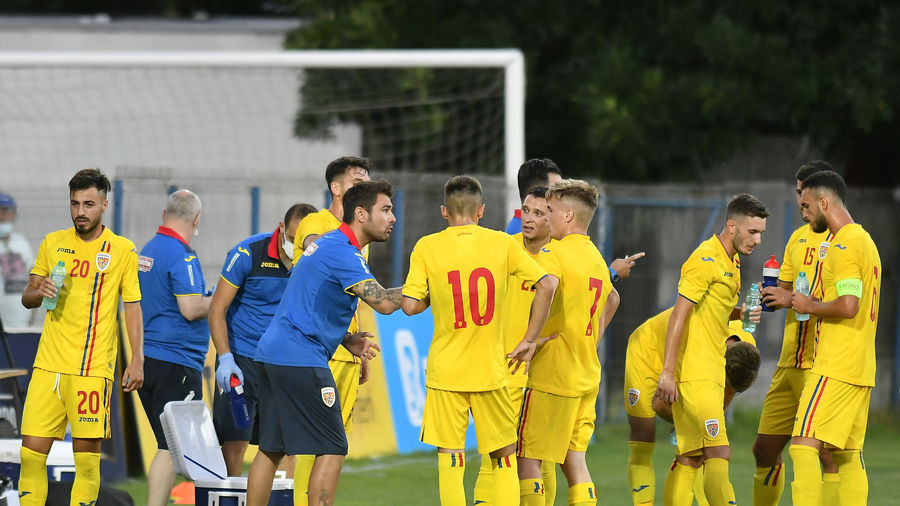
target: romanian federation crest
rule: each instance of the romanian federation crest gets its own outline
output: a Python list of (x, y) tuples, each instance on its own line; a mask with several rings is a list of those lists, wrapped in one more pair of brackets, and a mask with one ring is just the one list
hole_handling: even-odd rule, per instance
[(710, 436), (714, 438), (719, 434), (719, 420), (715, 419), (706, 420), (705, 425), (707, 431)]
[(640, 392), (638, 389), (630, 388), (628, 391), (628, 400), (629, 406), (634, 407), (638, 401), (640, 396)]
[(335, 389), (332, 387), (323, 387), (321, 390), (322, 400), (326, 406), (331, 407), (334, 405), (336, 398)]
[(820, 260), (824, 260), (828, 253), (829, 248), (831, 243), (827, 241), (823, 241), (819, 246), (818, 251), (818, 256)]
[(106, 270), (110, 264), (111, 258), (110, 254), (101, 252), (96, 254), (96, 266), (101, 272)]

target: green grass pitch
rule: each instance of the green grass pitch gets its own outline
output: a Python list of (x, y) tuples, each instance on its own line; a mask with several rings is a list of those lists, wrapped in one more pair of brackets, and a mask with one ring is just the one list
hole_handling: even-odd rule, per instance
[[(340, 481), (336, 504), (343, 506), (439, 505), (436, 455), (431, 452), (410, 455), (367, 459), (346, 460)], [(865, 458), (869, 481), (869, 504), (884, 506), (900, 505), (900, 495), (896, 492), (900, 477), (900, 424), (895, 417), (874, 414), (870, 416), (865, 449)], [(599, 428), (587, 453), (587, 459), (601, 505), (631, 505), (626, 469), (628, 454), (628, 426), (620, 424), (609, 424)], [(731, 478), (739, 504), (752, 504), (752, 484), (754, 468), (751, 446), (755, 436), (759, 413), (738, 412), (727, 430), (732, 445)], [(668, 441), (669, 425), (661, 421), (658, 425), (657, 443), (654, 454), (657, 483), (657, 504), (662, 505), (662, 486), (675, 449)], [(472, 492), (481, 459), (472, 452), (468, 452), (466, 477), (467, 503), (472, 504)], [(136, 479), (116, 486), (130, 491), (138, 506), (146, 503), (146, 480)], [(558, 487), (556, 504), (565, 506), (567, 489), (564, 476), (558, 471)], [(786, 478), (788, 483), (780, 505), (790, 505), (790, 482), (794, 478), (789, 469)], [(790, 469), (789, 456), (784, 452)]]

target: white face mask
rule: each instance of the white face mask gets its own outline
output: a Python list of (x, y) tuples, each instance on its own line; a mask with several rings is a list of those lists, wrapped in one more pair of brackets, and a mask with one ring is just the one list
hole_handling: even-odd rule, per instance
[(0, 238), (6, 238), (11, 232), (13, 227), (13, 223), (3, 222), (5, 223), (0, 223)]
[(294, 248), (293, 243), (290, 242), (285, 239), (283, 243), (282, 247), (286, 255), (289, 259), (293, 260), (294, 250)]

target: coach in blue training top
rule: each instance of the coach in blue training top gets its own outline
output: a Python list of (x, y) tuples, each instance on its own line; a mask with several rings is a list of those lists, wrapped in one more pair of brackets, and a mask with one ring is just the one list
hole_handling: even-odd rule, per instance
[(317, 455), (308, 486), (310, 503), (333, 505), (339, 474), (348, 447), (334, 380), (327, 363), (339, 345), (364, 360), (371, 360), (381, 348), (367, 339), (372, 335), (362, 331), (351, 335), (346, 332), (357, 306), (357, 296), (381, 313), (389, 314), (400, 308), (401, 288), (384, 289), (372, 276), (360, 250), (369, 243), (387, 241), (395, 221), (390, 200), (394, 193), (390, 184), (383, 180), (375, 182), (361, 182), (349, 189), (343, 197), (343, 223), (338, 229), (321, 237), (305, 250), (301, 259), (294, 267), (282, 300), (268, 329), (259, 341), (256, 357), (259, 388), (260, 450), (252, 464), (248, 481), (247, 506), (266, 506), (275, 470), (284, 455)]
[[(244, 456), (249, 443), (258, 444), (257, 389), (256, 367), (254, 363), (258, 341), (268, 327), (283, 296), (292, 264), (294, 234), (301, 220), (309, 214), (318, 212), (316, 208), (308, 204), (294, 204), (273, 233), (260, 233), (245, 239), (228, 252), (222, 271), (220, 282), (210, 304), (209, 321), (213, 342), (219, 355), (216, 368), (216, 375), (219, 386), (226, 392), (231, 391), (230, 380), (233, 374), (240, 380), (252, 425), (246, 429), (238, 429), (235, 425), (228, 396), (216, 392), (213, 404), (213, 418), (229, 476), (241, 476)], [(289, 478), (292, 474), (293, 462), (285, 462)]]
[(148, 472), (148, 506), (166, 506), (176, 476), (159, 418), (166, 403), (183, 399), (193, 390), (196, 398), (202, 398), (202, 372), (209, 342), (209, 327), (206, 319), (210, 303), (199, 261), (189, 242), (197, 233), (200, 218), (201, 204), (196, 194), (186, 190), (180, 190), (169, 195), (163, 217), (163, 223), (156, 235), (143, 248), (139, 256), (139, 279), (143, 296), (145, 381), (138, 393), (157, 440), (159, 449)]

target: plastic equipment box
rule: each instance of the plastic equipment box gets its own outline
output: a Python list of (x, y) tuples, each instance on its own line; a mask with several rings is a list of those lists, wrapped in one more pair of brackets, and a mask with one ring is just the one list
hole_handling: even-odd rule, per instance
[[(186, 478), (195, 482), (195, 506), (244, 506), (246, 502), (247, 477), (228, 477), (224, 460), (212, 420), (207, 405), (202, 401), (176, 401), (167, 403), (160, 417), (175, 471)], [(293, 506), (293, 480), (285, 479), (275, 479), (268, 506)]]
[[(63, 441), (54, 441), (47, 459), (48, 479), (54, 481), (74, 481), (75, 469), (73, 450), (71, 442)], [(20, 451), (22, 444), (22, 439), (0, 439), (0, 473), (12, 479), (14, 490), (17, 488), (21, 465)]]

